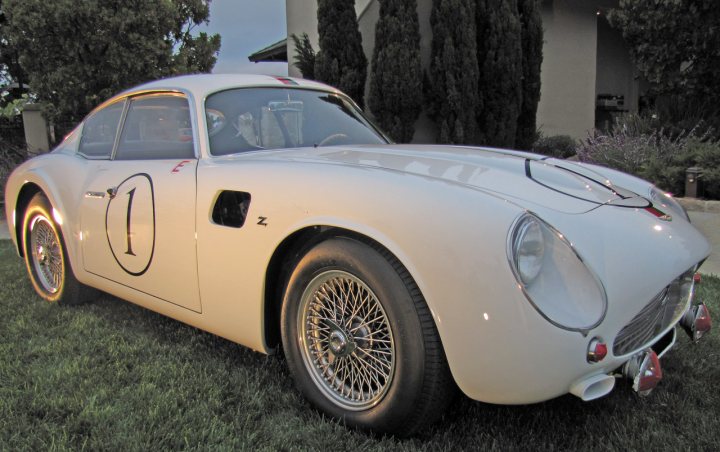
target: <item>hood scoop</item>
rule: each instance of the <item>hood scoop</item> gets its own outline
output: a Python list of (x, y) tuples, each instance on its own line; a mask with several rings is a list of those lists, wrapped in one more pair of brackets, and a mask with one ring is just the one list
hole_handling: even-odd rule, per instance
[(600, 205), (612, 205), (622, 207), (643, 208), (651, 205), (649, 201), (635, 193), (612, 184), (612, 182), (600, 174), (587, 168), (564, 160), (548, 159), (537, 160), (525, 159), (525, 172), (527, 177), (541, 186), (559, 193), (578, 199)]

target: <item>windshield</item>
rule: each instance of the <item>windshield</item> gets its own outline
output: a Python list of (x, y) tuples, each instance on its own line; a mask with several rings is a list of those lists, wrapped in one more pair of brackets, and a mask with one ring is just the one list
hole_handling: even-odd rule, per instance
[(211, 155), (224, 155), (262, 149), (288, 148), (345, 144), (383, 144), (388, 142), (363, 116), (361, 112), (343, 96), (327, 92), (298, 89), (274, 88), (242, 88), (218, 92), (208, 97), (205, 106)]

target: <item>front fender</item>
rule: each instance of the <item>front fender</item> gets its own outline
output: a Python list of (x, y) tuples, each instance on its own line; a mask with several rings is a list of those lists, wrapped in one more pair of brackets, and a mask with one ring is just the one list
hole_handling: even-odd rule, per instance
[[(8, 180), (5, 195), (5, 206), (11, 238), (17, 248), (19, 255), (23, 255), (21, 243), (25, 209), (33, 195), (37, 192), (41, 192), (47, 197), (54, 209), (53, 215), (56, 222), (60, 228), (64, 238), (69, 259), (74, 269), (82, 268), (79, 238), (80, 230), (78, 194), (82, 191), (82, 178), (67, 176), (73, 174), (78, 158), (65, 155), (47, 154), (27, 161), (14, 170)], [(46, 160), (55, 160), (50, 163)]]

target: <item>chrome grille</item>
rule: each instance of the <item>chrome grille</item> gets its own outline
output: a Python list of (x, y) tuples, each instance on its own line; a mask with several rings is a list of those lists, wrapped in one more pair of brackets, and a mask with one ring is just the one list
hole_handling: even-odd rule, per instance
[(693, 278), (695, 270), (693, 268), (676, 279), (653, 298), (616, 336), (613, 347), (613, 353), (617, 356), (626, 354), (646, 346), (657, 336), (670, 325), (678, 321), (693, 294), (694, 284)]

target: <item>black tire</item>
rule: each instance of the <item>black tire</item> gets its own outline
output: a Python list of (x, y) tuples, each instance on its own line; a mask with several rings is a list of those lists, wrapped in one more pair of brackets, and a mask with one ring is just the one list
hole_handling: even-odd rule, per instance
[(317, 245), (302, 257), (289, 278), (283, 302), (281, 320), (283, 346), (289, 367), (301, 392), (321, 411), (351, 426), (375, 432), (409, 436), (441, 416), (456, 392), (433, 319), (419, 290), (407, 271), (389, 252), (377, 246), (346, 238), (332, 238)]
[(25, 257), (25, 264), (33, 286), (38, 295), (49, 302), (55, 302), (65, 305), (75, 305), (85, 302), (91, 294), (91, 290), (77, 281), (71, 267), (61, 229), (57, 225), (52, 214), (52, 207), (46, 196), (39, 192), (32, 198), (24, 215), (22, 241)]

